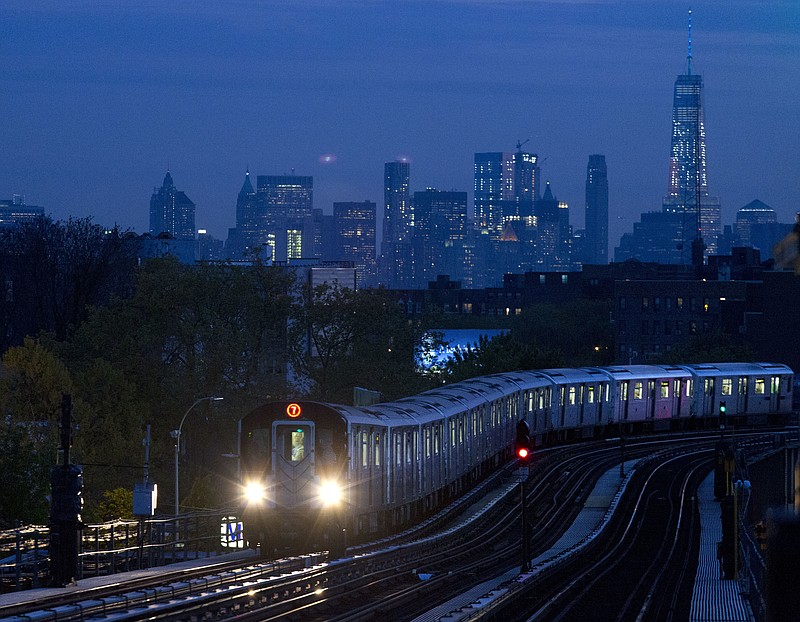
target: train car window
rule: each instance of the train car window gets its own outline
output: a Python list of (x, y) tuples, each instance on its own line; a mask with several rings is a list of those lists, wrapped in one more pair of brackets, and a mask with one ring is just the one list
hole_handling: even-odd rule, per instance
[(562, 387), (560, 387), (559, 396), (559, 400), (558, 405), (562, 405), (565, 404), (565, 389), (562, 385)]
[(569, 390), (569, 405), (575, 405), (576, 403), (576, 387), (570, 385)]
[(464, 420), (463, 416), (459, 418), (459, 443), (463, 444), (464, 440)]
[(431, 457), (431, 443), (430, 428), (426, 428), (424, 431), (424, 435), (425, 455), (426, 459)]
[(587, 387), (587, 399), (588, 403), (594, 403), (595, 399), (595, 388), (592, 384)]
[(765, 394), (765, 378), (756, 378), (754, 385), (754, 393), (762, 395)]
[(704, 393), (707, 395), (712, 395), (714, 392), (714, 378), (705, 378), (704, 381)]
[(627, 401), (628, 397), (628, 381), (624, 381), (620, 383), (620, 401)]
[(403, 457), (403, 446), (402, 435), (398, 433), (395, 436), (394, 450), (395, 454), (395, 463), (398, 467), (402, 465)]
[(603, 388), (604, 386), (604, 401), (609, 403), (610, 399), (610, 387), (609, 383), (604, 383)]
[(669, 381), (663, 379), (660, 383), (660, 397), (663, 398), (669, 398)]
[(685, 392), (686, 397), (691, 397), (693, 390), (693, 379), (689, 378), (686, 382), (686, 394)]
[(456, 423), (454, 419), (450, 421), (450, 443), (452, 447), (456, 447)]
[(580, 387), (579, 398), (580, 403), (584, 403), (585, 388), (584, 385), (581, 385)]
[(439, 455), (440, 451), (440, 426), (436, 425), (434, 429), (434, 455)]
[(317, 446), (316, 456), (316, 460), (319, 465), (323, 467), (333, 466), (337, 461), (337, 457), (333, 447), (333, 431), (328, 428), (323, 428), (317, 427), (315, 430), (315, 438)]
[(772, 376), (771, 379), (771, 394), (776, 394), (780, 393), (780, 377), (778, 376)]
[(740, 376), (738, 386), (739, 384), (739, 394), (742, 395), (746, 395), (747, 393), (747, 388), (748, 384), (747, 382), (747, 378), (741, 377)]
[(721, 382), (721, 395), (727, 396), (728, 395), (732, 395), (732, 378), (723, 378)]
[(368, 467), (368, 437), (367, 432), (361, 432), (361, 445), (362, 463), (362, 467)]
[(643, 397), (643, 382), (635, 382), (634, 385), (633, 398), (636, 400), (641, 400)]
[(374, 466), (381, 466), (381, 447), (380, 440), (381, 442), (380, 434), (375, 433), (374, 438)]
[(529, 392), (528, 395), (528, 411), (530, 412), (534, 410), (534, 396), (533, 392)]

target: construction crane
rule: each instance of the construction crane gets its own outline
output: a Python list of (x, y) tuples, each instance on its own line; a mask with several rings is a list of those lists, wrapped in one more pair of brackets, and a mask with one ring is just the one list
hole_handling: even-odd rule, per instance
[(530, 141), (530, 139), (526, 139), (525, 141), (520, 142), (519, 138), (516, 145), (516, 149), (521, 152), (521, 148)]

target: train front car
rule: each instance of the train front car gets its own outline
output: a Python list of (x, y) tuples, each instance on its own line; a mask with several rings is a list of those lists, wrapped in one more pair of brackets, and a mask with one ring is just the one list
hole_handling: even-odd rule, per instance
[(347, 477), (347, 423), (342, 414), (333, 407), (322, 403), (278, 401), (266, 404), (247, 414), (240, 422), (240, 437), (243, 534), (249, 546), (260, 549), (262, 556), (269, 557), (277, 550), (283, 553), (325, 548), (335, 555), (344, 552), (344, 540), (342, 510), (344, 489)]

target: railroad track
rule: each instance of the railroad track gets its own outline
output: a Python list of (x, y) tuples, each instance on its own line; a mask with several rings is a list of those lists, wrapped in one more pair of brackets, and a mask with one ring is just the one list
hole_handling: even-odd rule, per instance
[[(325, 562), (319, 555), (285, 560), (271, 569), (226, 568), (208, 577), (182, 580), (167, 584), (143, 586), (131, 592), (86, 601), (52, 607), (50, 616), (41, 609), (34, 619), (84, 620), (102, 613), (106, 619), (133, 620), (143, 619), (190, 620), (213, 617), (238, 620), (300, 619), (307, 620), (368, 620), (391, 614), (392, 619), (408, 619), (519, 561), (519, 498), (515, 490), (470, 522), (463, 517), (475, 514), (468, 500), (459, 509), (449, 512), (444, 520), (458, 523), (445, 529), (435, 521), (420, 528), (419, 532), (347, 551), (353, 557)], [(527, 501), (533, 514), (532, 554), (546, 550), (575, 516), (598, 476), (618, 459), (620, 450), (605, 442), (560, 452), (559, 457), (543, 460), (534, 470)], [(664, 443), (638, 446), (629, 439), (627, 458), (663, 450)], [(649, 595), (650, 612), (668, 606), (657, 591)], [(640, 503), (656, 512), (664, 503), (652, 496)], [(542, 608), (541, 601), (530, 601), (531, 612)], [(27, 617), (9, 618), (31, 620), (30, 613), (16, 612)], [(572, 598), (566, 590), (563, 598)], [(9, 613), (0, 609), (0, 617)]]

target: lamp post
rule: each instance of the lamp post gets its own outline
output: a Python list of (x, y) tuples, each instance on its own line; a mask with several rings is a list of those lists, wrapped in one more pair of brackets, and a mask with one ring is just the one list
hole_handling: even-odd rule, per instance
[(183, 416), (177, 429), (171, 432), (171, 436), (175, 439), (174, 454), (175, 489), (175, 515), (179, 516), (179, 458), (180, 438), (183, 424), (191, 411), (200, 403), (204, 401), (220, 401), (224, 399), (223, 397), (213, 396), (208, 396), (196, 400), (187, 410)]

